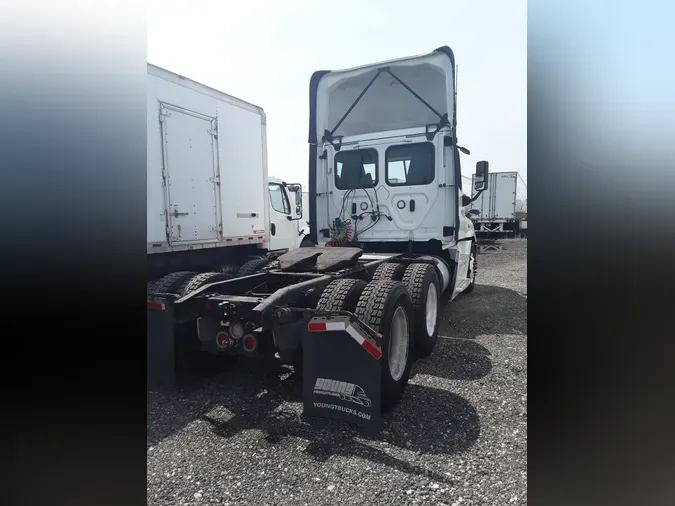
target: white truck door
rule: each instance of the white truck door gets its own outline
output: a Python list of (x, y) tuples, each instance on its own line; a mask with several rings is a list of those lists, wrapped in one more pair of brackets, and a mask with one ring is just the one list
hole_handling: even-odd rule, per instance
[(166, 211), (168, 223), (169, 241), (171, 245), (211, 242), (217, 242), (220, 238), (221, 222), (219, 188), (218, 151), (216, 129), (216, 119), (183, 109), (163, 104), (161, 110), (162, 133), (164, 149), (164, 169), (166, 181)]
[(269, 187), (270, 211), (270, 250), (292, 249), (297, 246), (299, 236), (297, 220), (288, 220), (295, 217), (294, 209), (291, 205), (287, 190), (281, 184), (270, 182)]

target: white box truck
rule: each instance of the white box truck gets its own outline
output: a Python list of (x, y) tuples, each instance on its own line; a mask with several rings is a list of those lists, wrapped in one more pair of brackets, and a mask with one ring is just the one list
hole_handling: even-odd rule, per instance
[(295, 193), (301, 193), (301, 185), (288, 185), (280, 179), (268, 177), (265, 112), (261, 108), (148, 63), (147, 68), (147, 246), (149, 279), (153, 281), (173, 272), (212, 273), (210, 279), (223, 278), (236, 273), (247, 261), (267, 257), (268, 252), (282, 252), (299, 247), (308, 232), (308, 228), (302, 217), (302, 207), (295, 205)]
[(481, 237), (498, 236), (514, 237), (525, 236), (527, 229), (527, 185), (518, 172), (514, 171), (490, 173), (489, 190), (479, 195), (471, 204), (469, 213), (474, 223), (477, 235)]
[[(310, 80), (309, 135), (309, 238), (319, 246), (294, 249), (235, 278), (190, 285), (190, 274), (172, 273), (159, 280), (148, 296), (148, 375), (174, 382), (174, 351), (197, 342), (199, 354), (232, 359), (238, 356), (273, 356), (302, 370), (304, 414), (338, 418), (371, 427), (378, 426), (380, 411), (392, 408), (402, 397), (414, 359), (431, 354), (438, 339), (443, 302), (475, 290), (477, 241), (471, 220), (465, 215), (472, 191), (463, 187), (459, 153), (469, 153), (457, 141), (454, 52), (446, 45), (429, 53), (345, 70), (315, 72)], [(489, 186), (488, 162), (478, 161), (473, 189), (479, 193)], [(262, 212), (247, 198), (248, 213)]]

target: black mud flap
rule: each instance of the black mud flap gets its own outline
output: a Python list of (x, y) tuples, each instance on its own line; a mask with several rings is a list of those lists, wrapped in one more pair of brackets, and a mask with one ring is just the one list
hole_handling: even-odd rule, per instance
[(373, 432), (379, 432), (381, 424), (381, 350), (375, 342), (358, 323), (345, 316), (315, 317), (310, 320), (302, 335), (303, 359), (303, 404), (305, 415), (337, 419), (353, 423)]
[(147, 303), (147, 384), (171, 387), (175, 385), (176, 381), (174, 334), (174, 308), (171, 300), (160, 297), (149, 297)]

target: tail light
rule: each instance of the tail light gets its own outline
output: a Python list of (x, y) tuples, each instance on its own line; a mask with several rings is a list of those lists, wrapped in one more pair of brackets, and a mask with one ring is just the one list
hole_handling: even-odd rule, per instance
[(217, 333), (216, 338), (216, 342), (219, 348), (224, 349), (228, 347), (229, 347), (229, 336), (226, 332), (222, 331)]
[(244, 350), (249, 353), (254, 351), (257, 347), (257, 340), (253, 335), (249, 334), (245, 336), (244, 336), (242, 344)]

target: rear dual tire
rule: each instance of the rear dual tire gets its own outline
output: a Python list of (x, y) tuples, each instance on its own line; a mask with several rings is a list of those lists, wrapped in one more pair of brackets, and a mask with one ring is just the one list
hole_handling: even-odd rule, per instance
[(383, 263), (378, 266), (373, 275), (372, 281), (379, 280), (384, 280), (401, 281), (406, 270), (406, 265), (397, 263)]
[(236, 277), (242, 277), (252, 275), (260, 272), (274, 260), (265, 257), (261, 258), (257, 257), (247, 261), (237, 270)]
[(351, 311), (364, 323), (383, 336), (381, 364), (382, 375), (381, 406), (382, 411), (390, 410), (400, 401), (408, 381), (413, 360), (413, 343), (411, 330), (412, 302), (406, 288), (402, 283), (390, 280), (376, 280), (369, 283), (358, 279), (340, 279), (332, 282), (324, 289), (316, 306), (318, 310), (335, 311)]
[(435, 269), (431, 264), (421, 263), (415, 263), (408, 265), (397, 263), (385, 263), (378, 266), (373, 276), (373, 280), (384, 280), (401, 281), (406, 287), (411, 297), (413, 306), (412, 321), (415, 351), (418, 357), (425, 357), (431, 354), (437, 342), (441, 314), (440, 307), (440, 301), (441, 287), (439, 278)]
[(411, 321), (413, 310), (411, 298), (405, 286), (400, 282), (389, 280), (376, 280), (367, 284), (362, 292), (354, 313), (360, 320), (383, 336), (382, 344), (381, 385), (382, 389), (381, 402), (381, 411), (387, 411), (393, 408), (401, 399), (408, 381), (413, 361), (413, 335)]
[(356, 308), (362, 293), (367, 285), (365, 281), (358, 279), (337, 279), (328, 284), (321, 294), (315, 309), (327, 311), (348, 311), (353, 312)]
[(153, 283), (148, 284), (148, 292), (155, 293), (175, 293), (187, 279), (199, 274), (197, 272), (187, 271), (180, 271), (171, 273), (161, 278)]
[(231, 275), (221, 272), (209, 272), (205, 273), (201, 273), (186, 279), (178, 289), (178, 295), (184, 296), (208, 284), (231, 279)]
[(421, 263), (414, 263), (407, 266), (401, 282), (406, 286), (412, 300), (413, 312), (412, 326), (415, 339), (415, 350), (418, 357), (425, 357), (431, 354), (437, 342), (441, 316), (440, 305), (441, 288), (439, 279), (435, 269), (431, 264)]

